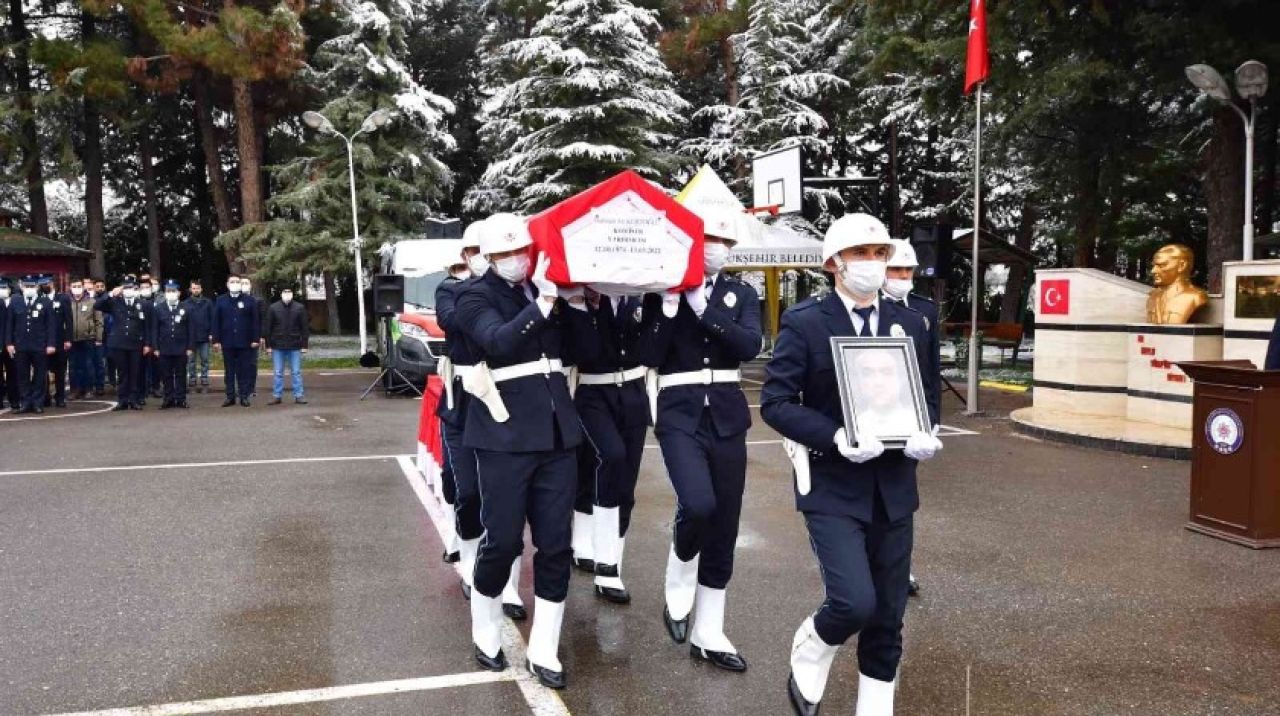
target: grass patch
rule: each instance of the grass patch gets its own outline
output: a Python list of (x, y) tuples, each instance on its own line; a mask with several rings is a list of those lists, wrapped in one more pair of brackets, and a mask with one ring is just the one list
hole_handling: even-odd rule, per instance
[[(311, 358), (304, 355), (302, 361), (303, 370), (312, 369), (335, 369), (360, 368), (358, 356)], [(225, 370), (225, 364), (223, 356), (219, 353), (211, 352), (210, 361), (211, 370)], [(259, 356), (258, 365), (260, 370), (272, 370), (271, 356), (262, 351)]]

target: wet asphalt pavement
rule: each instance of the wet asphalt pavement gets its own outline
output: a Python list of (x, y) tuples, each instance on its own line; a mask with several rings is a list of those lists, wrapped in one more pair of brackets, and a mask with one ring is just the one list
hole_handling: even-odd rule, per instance
[[(0, 714), (44, 714), (268, 693), (473, 672), (467, 607), (440, 556), (440, 539), (393, 456), (415, 452), (416, 400), (356, 397), (371, 375), (309, 375), (309, 404), (219, 409), (220, 395), (193, 396), (193, 410), (91, 415), (51, 420), (0, 421)], [(955, 398), (944, 402), (947, 423), (982, 433), (948, 438), (943, 454), (922, 469), (914, 570), (924, 589), (908, 610), (898, 714), (965, 714), (967, 669), (972, 714), (1280, 714), (1280, 551), (1256, 552), (1185, 531), (1189, 463), (1134, 457), (1044, 442), (1013, 433), (1006, 415), (1028, 398), (985, 392), (987, 418), (965, 419)], [(596, 602), (587, 575), (574, 574), (560, 652), (571, 681), (562, 701), (573, 714), (786, 714), (787, 657), (793, 631), (822, 598), (818, 575), (791, 495), (788, 465), (774, 433), (757, 421), (750, 435), (748, 488), (725, 631), (751, 664), (745, 676), (717, 672), (669, 641), (661, 624), (661, 584), (674, 501), (656, 450), (647, 451), (623, 575), (635, 599), (624, 608)], [(517, 684), (503, 682), (229, 712), (239, 714), (531, 714)], [(852, 648), (837, 657), (823, 713), (852, 714), (858, 675)], [(253, 465), (157, 466), (273, 459)], [(132, 465), (148, 469), (32, 473)], [(364, 457), (358, 460), (293, 462), (315, 457)], [(524, 598), (533, 603), (527, 559)]]

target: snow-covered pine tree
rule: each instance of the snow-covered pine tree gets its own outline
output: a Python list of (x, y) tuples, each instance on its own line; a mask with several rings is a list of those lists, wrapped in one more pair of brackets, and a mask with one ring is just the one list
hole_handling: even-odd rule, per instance
[[(320, 43), (302, 77), (326, 102), (319, 111), (341, 132), (350, 136), (373, 111), (385, 108), (393, 113), (390, 123), (355, 140), (353, 148), (360, 230), (369, 267), (380, 243), (419, 236), (431, 208), (442, 199), (452, 179), (450, 170), (437, 156), (454, 147), (454, 138), (442, 127), (445, 116), (453, 111), (453, 104), (422, 87), (406, 69), (406, 32), (417, 12), (431, 12), (432, 4), (395, 0), (339, 0), (334, 17), (341, 22), (341, 33)], [(346, 147), (340, 138), (309, 133), (306, 147), (291, 160), (272, 169), (274, 191), (269, 203), (273, 217), (259, 229), (244, 227), (246, 258), (281, 278), (294, 278), (303, 273), (337, 272), (350, 273), (351, 215)]]
[(630, 167), (653, 181), (667, 179), (681, 162), (673, 151), (676, 141), (673, 133), (683, 122), (688, 105), (673, 89), (674, 79), (662, 61), (652, 39), (658, 28), (655, 14), (626, 0), (560, 0), (535, 24), (529, 36), (508, 41), (495, 49), (488, 62), (516, 75), (512, 81), (499, 87), (486, 105), (485, 122), (481, 132), (491, 160), (480, 182), (468, 192), (465, 204), (470, 212), (537, 211)]

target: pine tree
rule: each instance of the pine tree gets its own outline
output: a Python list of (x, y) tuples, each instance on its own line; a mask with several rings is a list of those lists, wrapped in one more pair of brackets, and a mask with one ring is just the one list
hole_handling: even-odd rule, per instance
[(466, 195), (467, 210), (482, 212), (505, 210), (536, 211), (578, 192), (628, 167), (653, 180), (666, 180), (679, 165), (673, 132), (683, 124), (687, 103), (670, 88), (674, 81), (651, 39), (658, 29), (654, 13), (622, 0), (564, 0), (554, 5), (533, 27), (529, 37), (510, 40), (496, 49), (487, 64), (517, 73), (517, 78), (498, 89), (490, 101), (481, 134), (492, 159), (479, 184)]

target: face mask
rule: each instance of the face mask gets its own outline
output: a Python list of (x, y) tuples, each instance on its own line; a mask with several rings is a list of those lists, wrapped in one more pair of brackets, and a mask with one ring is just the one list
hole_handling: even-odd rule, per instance
[(7, 299), (10, 297), (10, 289), (6, 287), (0, 289), (0, 300)]
[(46, 285), (40, 289), (45, 294), (52, 294), (53, 290), (52, 285)]
[(143, 287), (140, 292), (142, 297), (147, 298), (152, 297), (154, 293), (154, 289), (150, 287)]
[(711, 275), (718, 273), (728, 261), (730, 250), (728, 246), (722, 243), (709, 242), (704, 244), (704, 274)]
[(847, 290), (856, 297), (872, 297), (883, 285), (885, 281), (886, 261), (855, 261), (844, 263), (840, 270), (840, 276), (842, 283)]
[(165, 295), (166, 300), (170, 305), (174, 305), (178, 302), (179, 296), (179, 292), (166, 292)]
[(76, 298), (80, 298), (84, 293), (84, 288), (78, 288), (74, 287), (70, 290), (72, 295)]
[(32, 299), (36, 297), (37, 293), (37, 289), (33, 287), (31, 288), (23, 288), (22, 292), (25, 298)]
[(913, 281), (909, 279), (885, 279), (884, 292), (891, 297), (898, 300), (903, 300), (910, 292), (913, 287)]
[(480, 253), (467, 257), (467, 263), (472, 275), (476, 276), (480, 276), (487, 272), (490, 266), (489, 262)]
[(511, 283), (521, 283), (527, 278), (530, 265), (528, 254), (520, 254), (500, 259), (492, 264), (494, 271), (502, 278)]
[(133, 299), (137, 297), (140, 292), (136, 289), (128, 288), (130, 289), (124, 289), (123, 292), (124, 297), (128, 299)]
[(241, 290), (241, 285), (237, 282), (228, 282), (227, 287), (229, 292), (233, 295), (238, 295)]
[(245, 293), (251, 292), (250, 283), (246, 282), (241, 282), (241, 291)]
[(281, 299), (284, 304), (287, 305), (292, 301), (293, 297), (293, 293), (287, 291), (281, 293)]

